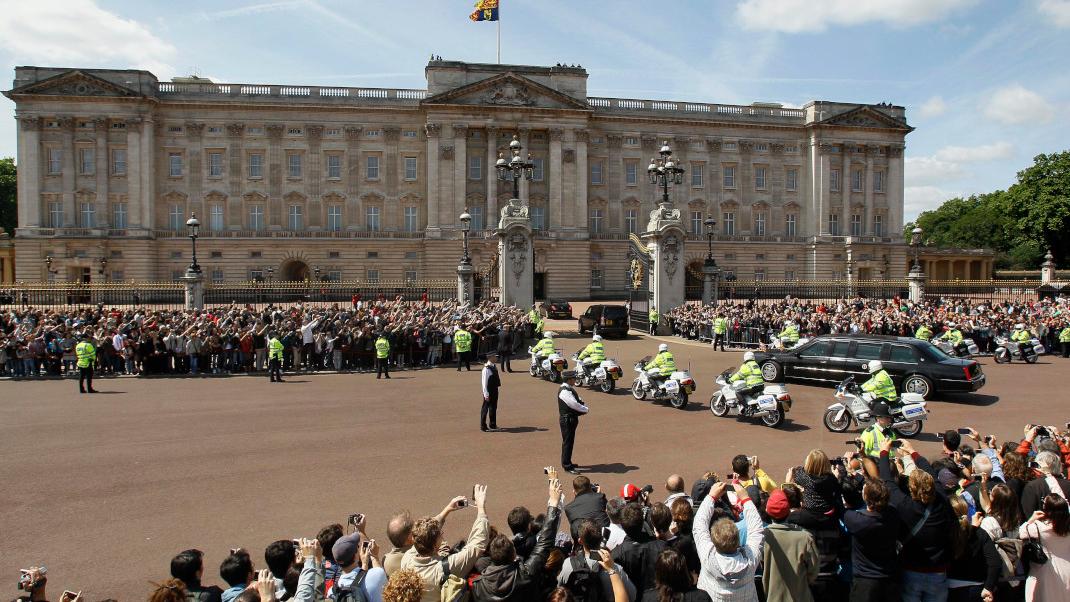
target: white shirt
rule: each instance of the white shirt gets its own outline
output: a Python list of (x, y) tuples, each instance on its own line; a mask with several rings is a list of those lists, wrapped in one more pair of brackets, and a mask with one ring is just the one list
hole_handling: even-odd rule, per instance
[(112, 338), (113, 346), (116, 351), (122, 351), (124, 347), (124, 336), (120, 333), (116, 333)]
[(589, 412), (589, 408), (578, 399), (572, 389), (567, 386), (569, 385), (562, 385), (559, 391), (559, 399), (567, 405), (571, 409), (581, 414), (585, 414)]
[(481, 374), (482, 392), (485, 399), (489, 397), (488, 380), (489, 382), (490, 376), (494, 370), (494, 366), (491, 362), (487, 362), (484, 367)]
[(305, 344), (310, 344), (314, 342), (313, 333), (313, 329), (318, 325), (319, 319), (318, 319), (304, 325), (300, 328), (302, 333), (302, 342)]

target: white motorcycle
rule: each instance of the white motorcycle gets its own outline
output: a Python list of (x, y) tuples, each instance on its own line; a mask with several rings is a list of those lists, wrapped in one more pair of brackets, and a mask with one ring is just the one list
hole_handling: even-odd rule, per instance
[(561, 353), (556, 349), (548, 356), (539, 358), (533, 350), (529, 348), (529, 353), (532, 359), (529, 369), (529, 374), (534, 377), (540, 378), (544, 378), (554, 383), (560, 383), (562, 380), (562, 374), (568, 367), (567, 361)]
[(1024, 356), (1017, 343), (1005, 337), (998, 336), (995, 338), (997, 346), (994, 353), (994, 360), (998, 363), (1008, 363), (1015, 359), (1019, 359), (1031, 364), (1036, 363), (1040, 355), (1045, 353), (1045, 346), (1036, 338), (1031, 338), (1029, 342), (1025, 345), (1025, 351)]
[(787, 351), (802, 346), (810, 340), (808, 337), (800, 337), (796, 343), (792, 344), (787, 344), (779, 337), (773, 336), (771, 340), (770, 347), (775, 350), (780, 351)]
[(652, 359), (648, 356), (636, 362), (634, 369), (637, 375), (631, 386), (631, 391), (634, 398), (638, 400), (644, 400), (649, 393), (654, 401), (668, 401), (674, 408), (683, 409), (687, 407), (689, 395), (695, 391), (696, 383), (688, 371), (677, 370), (671, 373), (668, 378), (660, 380), (656, 387), (651, 381), (650, 376), (660, 376), (660, 370), (654, 369), (648, 371), (643, 368)]
[[(875, 397), (870, 393), (861, 391), (860, 386), (854, 382), (854, 376), (849, 376), (837, 387), (835, 395), (838, 401), (827, 408), (824, 418), (824, 424), (828, 430), (839, 433), (846, 432), (854, 424), (864, 429), (875, 422), (872, 412)], [(928, 412), (924, 399), (920, 394), (904, 392), (901, 397), (901, 404), (891, 409), (893, 421), (892, 428), (901, 436), (912, 439), (922, 431), (923, 423), (927, 418)]]
[(571, 358), (575, 364), (575, 369), (578, 375), (578, 384), (585, 387), (596, 387), (604, 393), (611, 393), (615, 388), (615, 382), (623, 376), (623, 372), (616, 359), (608, 358), (595, 366), (587, 366), (578, 358), (578, 354), (572, 354)]
[(956, 346), (946, 339), (941, 339), (933, 338), (930, 342), (946, 354), (952, 357), (970, 357), (979, 354), (979, 348), (972, 338), (964, 338), (961, 347), (956, 348)]
[(743, 380), (733, 383), (728, 380), (735, 369), (730, 368), (717, 377), (716, 383), (722, 387), (710, 398), (710, 407), (713, 414), (719, 417), (734, 415), (751, 418), (760, 418), (766, 426), (776, 428), (783, 423), (793, 403), (784, 384), (766, 383), (762, 392), (756, 396), (744, 396), (739, 392), (747, 387)]

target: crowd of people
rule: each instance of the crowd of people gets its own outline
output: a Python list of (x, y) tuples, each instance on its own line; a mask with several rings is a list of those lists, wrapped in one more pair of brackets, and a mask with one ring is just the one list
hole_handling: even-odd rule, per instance
[[(653, 487), (622, 483), (617, 496), (581, 475), (572, 479), (568, 501), (554, 467), (545, 468), (546, 508), (514, 507), (490, 519), (487, 486), (475, 485), (471, 499), (456, 496), (437, 515), (418, 517), (404, 511), (380, 520), (390, 546), (370, 538), (366, 527), (373, 518), (358, 514), (323, 527), (314, 537), (273, 541), (261, 554), (240, 547), (212, 559), (195, 549), (182, 551), (171, 560), (169, 579), (157, 581), (149, 602), (357, 601), (362, 602), (631, 602), (780, 601), (1056, 601), (1070, 599), (1070, 485), (1064, 471), (1070, 459), (1070, 432), (1053, 426), (1026, 425), (1022, 439), (1003, 443), (968, 427), (944, 432), (942, 454), (927, 459), (891, 433), (870, 454), (858, 447), (835, 457), (815, 448), (786, 470), (779, 484), (755, 455), (735, 455), (728, 473), (708, 471), (689, 485), (681, 475), (669, 475), (660, 494)], [(26, 600), (44, 600), (47, 578), (37, 566), (23, 571)], [(443, 539), (444, 524), (475, 514), (466, 538), (455, 544)], [(80, 594), (65, 591), (64, 602), (81, 602)]]
[(990, 353), (996, 348), (996, 336), (1010, 338), (1019, 323), (1051, 352), (1061, 352), (1064, 357), (1070, 355), (1070, 337), (1063, 334), (1070, 325), (1070, 297), (1060, 296), (1038, 301), (971, 302), (966, 300), (945, 298), (913, 302), (898, 298), (888, 299), (857, 298), (840, 300), (834, 303), (790, 298), (770, 303), (750, 301), (742, 303), (724, 302), (711, 305), (687, 304), (672, 309), (666, 315), (674, 334), (687, 338), (715, 341), (720, 333), (729, 345), (754, 347), (772, 343), (774, 338), (793, 328), (796, 336), (815, 336), (825, 334), (857, 333), (905, 336), (913, 336), (924, 326), (937, 338), (949, 329), (957, 329), (964, 337), (973, 339), (982, 353)]
[[(502, 354), (519, 350), (534, 327), (542, 323), (535, 313), (491, 302), (470, 306), (451, 301), (443, 303), (411, 302), (400, 300), (356, 301), (351, 306), (271, 306), (262, 309), (233, 305), (200, 310), (154, 309), (143, 307), (109, 308), (11, 308), (0, 313), (0, 377), (77, 376), (79, 341), (89, 341), (94, 347), (93, 365), (97, 374), (209, 374), (266, 372), (269, 364), (269, 342), (273, 336), (281, 343), (281, 370), (307, 370), (364, 371), (373, 369), (380, 351), (375, 342), (384, 339), (390, 344), (387, 363), (397, 368), (428, 367), (460, 360), (470, 361), (491, 347)], [(454, 336), (461, 329), (470, 335), (467, 342)]]

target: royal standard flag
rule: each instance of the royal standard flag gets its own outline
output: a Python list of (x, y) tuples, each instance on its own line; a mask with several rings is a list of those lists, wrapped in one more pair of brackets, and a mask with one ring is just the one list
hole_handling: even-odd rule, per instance
[(499, 0), (478, 0), (475, 4), (476, 10), (470, 14), (471, 21), (498, 21), (499, 17)]

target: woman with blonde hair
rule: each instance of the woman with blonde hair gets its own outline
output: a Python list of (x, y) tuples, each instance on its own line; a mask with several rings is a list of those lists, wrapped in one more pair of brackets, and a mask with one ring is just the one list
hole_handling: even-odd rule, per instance
[(160, 584), (152, 584), (157, 587), (149, 597), (149, 602), (186, 602), (187, 594), (186, 587), (183, 581), (179, 579), (172, 578)]
[(802, 466), (795, 467), (792, 472), (792, 482), (803, 488), (803, 496), (801, 507), (818, 516), (829, 515), (840, 517), (844, 509), (843, 505), (842, 490), (839, 481), (833, 473), (830, 461), (827, 455), (821, 449), (814, 449), (809, 452)]
[(954, 496), (949, 500), (957, 520), (952, 532), (952, 558), (948, 571), (948, 602), (974, 602), (978, 600), (990, 601), (994, 598), (1002, 567), (1002, 562), (993, 541), (985, 531), (979, 527), (981, 520), (981, 514), (975, 512), (973, 522), (969, 520), (967, 502), (960, 497)]
[(423, 583), (419, 575), (414, 570), (399, 570), (390, 575), (389, 579), (382, 592), (383, 602), (418, 602), (421, 598), (423, 590)]

